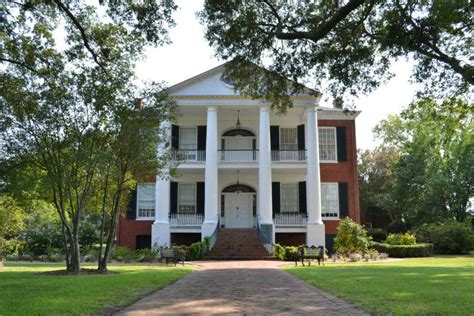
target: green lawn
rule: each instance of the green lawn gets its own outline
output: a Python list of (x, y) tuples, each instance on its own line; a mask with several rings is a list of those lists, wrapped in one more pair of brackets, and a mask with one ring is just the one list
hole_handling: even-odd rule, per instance
[(135, 265), (109, 266), (111, 270), (119, 273), (104, 275), (55, 276), (47, 275), (39, 275), (38, 272), (49, 271), (55, 269), (63, 269), (65, 265), (53, 264), (16, 264), (12, 263), (0, 270), (0, 315), (16, 315), (87, 314), (100, 312), (110, 308), (121, 307), (125, 306), (153, 291), (178, 279), (192, 271), (190, 268), (174, 267), (163, 267), (151, 265)]
[(360, 305), (369, 312), (382, 313), (392, 313), (396, 315), (474, 315), (474, 256), (453, 256), (426, 258), (406, 259), (400, 262), (363, 264), (328, 264), (324, 267), (287, 267), (287, 271), (315, 286), (342, 298)]

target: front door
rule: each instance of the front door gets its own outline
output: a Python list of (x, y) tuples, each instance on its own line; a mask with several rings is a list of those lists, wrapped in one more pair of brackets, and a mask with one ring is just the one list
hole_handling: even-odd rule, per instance
[(252, 227), (252, 194), (246, 193), (226, 193), (225, 196), (225, 228), (248, 228)]

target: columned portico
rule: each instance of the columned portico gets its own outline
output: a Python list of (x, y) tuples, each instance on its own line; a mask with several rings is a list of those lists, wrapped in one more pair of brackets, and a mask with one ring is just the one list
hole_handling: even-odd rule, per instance
[(322, 221), (321, 210), (321, 185), (319, 153), (318, 117), (317, 109), (315, 106), (311, 106), (306, 110), (307, 156), (307, 214), (308, 212), (307, 235), (306, 240), (308, 245), (313, 246), (325, 246), (325, 227)]
[(270, 111), (268, 106), (260, 106), (259, 123), (259, 173), (258, 185), (258, 221), (259, 227), (262, 233), (264, 244), (272, 246), (274, 240), (274, 231), (272, 213), (272, 170), (271, 159), (270, 136)]
[(202, 227), (202, 240), (207, 236), (211, 236), (215, 230), (218, 223), (218, 143), (218, 129), (217, 108), (210, 106), (207, 110), (207, 121), (206, 144), (205, 176), (205, 197), (204, 208), (205, 218)]

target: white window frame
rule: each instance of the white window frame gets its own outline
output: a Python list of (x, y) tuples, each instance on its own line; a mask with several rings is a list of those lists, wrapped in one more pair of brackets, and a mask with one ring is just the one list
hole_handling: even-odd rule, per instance
[(338, 161), (337, 141), (337, 131), (336, 127), (319, 127), (318, 130), (318, 146), (322, 145), (320, 144), (319, 135), (321, 130), (324, 129), (329, 130), (333, 130), (334, 132), (334, 143), (335, 151), (334, 149), (335, 155), (335, 159), (333, 160), (323, 160), (321, 157), (321, 151), (319, 147), (318, 149), (320, 161), (320, 162), (325, 163), (337, 163)]
[[(300, 209), (299, 210), (300, 204), (298, 191), (299, 189), (299, 183), (291, 182), (283, 182), (281, 183), (280, 184), (280, 213), (298, 214)], [(296, 211), (292, 212), (289, 212), (289, 211), (282, 208), (283, 202), (283, 186), (285, 185), (295, 185), (296, 187), (297, 194), (296, 197)]]
[[(189, 151), (197, 151), (198, 136), (197, 127), (198, 126), (181, 126), (180, 124), (179, 129), (180, 129), (179, 134), (179, 143), (178, 150)], [(191, 149), (187, 149), (181, 148), (182, 141), (181, 143), (182, 137), (182, 129), (194, 129), (195, 131), (195, 148)]]
[[(322, 182), (321, 185), (321, 212), (322, 214), (327, 213), (337, 213), (337, 216), (335, 217), (322, 217), (326, 220), (338, 220), (340, 219), (339, 206), (340, 208), (339, 193), (339, 183), (337, 182)], [(323, 209), (323, 205), (322, 204), (324, 197), (322, 193), (322, 186), (325, 185), (334, 185), (336, 189), (336, 203), (335, 208), (337, 209), (333, 212), (330, 212), (326, 210)]]
[[(197, 187), (196, 183), (192, 182), (178, 182), (177, 195), (177, 214), (196, 214), (197, 212)], [(180, 202), (180, 187), (183, 185), (190, 185), (194, 186), (194, 213), (181, 213), (180, 210), (181, 203)]]
[[(150, 183), (138, 183), (137, 186), (136, 191), (137, 189), (136, 195), (137, 193), (136, 202), (136, 220), (144, 220), (148, 221), (150, 220), (154, 220), (156, 216), (156, 183), (152, 182), (148, 182)], [(155, 215), (153, 216), (140, 216), (140, 191), (139, 187), (142, 186), (152, 186), (150, 185), (155, 186), (155, 197), (153, 207)]]

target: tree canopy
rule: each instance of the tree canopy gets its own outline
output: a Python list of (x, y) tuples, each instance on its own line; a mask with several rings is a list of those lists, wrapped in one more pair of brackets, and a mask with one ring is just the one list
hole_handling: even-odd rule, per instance
[[(206, 27), (206, 38), (215, 49), (218, 56), (224, 59), (236, 58), (228, 67), (226, 75), (236, 83), (235, 87), (243, 93), (256, 97), (266, 97), (279, 110), (292, 105), (287, 95), (299, 91), (305, 79), (315, 81), (314, 89), (319, 90), (327, 88), (334, 97), (355, 96), (369, 92), (391, 77), (390, 66), (395, 59), (402, 57), (411, 57), (415, 62), (413, 77), (416, 82), (424, 83), (426, 91), (446, 96), (467, 91), (474, 82), (473, 48), (473, 7), (469, 0), (449, 1), (432, 1), (410, 0), (406, 1), (358, 0), (335, 1), (239, 0), (220, 1), (216, 0), (206, 0), (200, 16), (201, 21)], [(252, 65), (266, 65), (270, 71), (271, 78), (259, 75), (257, 85)], [(286, 82), (284, 78), (290, 78), (292, 82)]]

